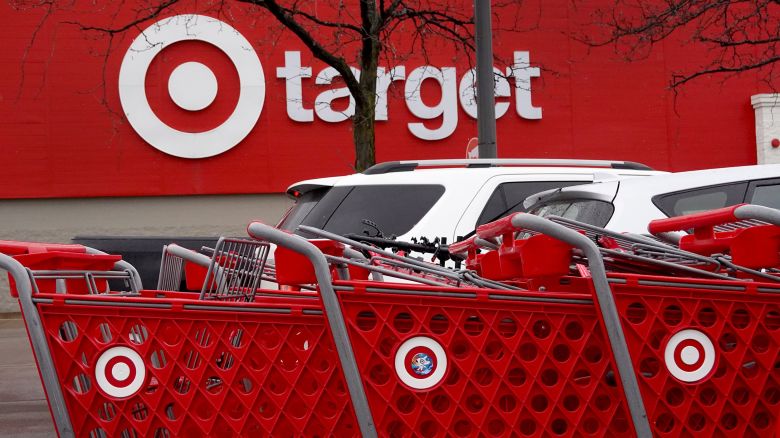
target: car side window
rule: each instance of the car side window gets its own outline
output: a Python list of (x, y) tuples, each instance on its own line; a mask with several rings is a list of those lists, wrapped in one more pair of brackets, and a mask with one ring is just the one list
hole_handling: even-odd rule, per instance
[(477, 222), (477, 226), (490, 222), (515, 212), (524, 211), (523, 206), (523, 202), (527, 197), (540, 192), (551, 189), (589, 183), (592, 181), (587, 180), (585, 181), (543, 181), (521, 182), (509, 182), (498, 185), (487, 202)]
[(672, 217), (725, 207), (728, 206), (738, 204), (744, 201), (748, 185), (746, 182), (732, 184), (713, 186), (660, 195), (658, 195), (652, 198), (653, 203), (666, 215)]
[(409, 232), (429, 211), (444, 193), (445, 189), (442, 185), (396, 185), (373, 185), (341, 186), (330, 189), (302, 221), (302, 225), (314, 226), (336, 234), (360, 233), (371, 228), (362, 221), (366, 220), (373, 222), (385, 234), (398, 236)]
[(763, 180), (753, 181), (750, 185), (746, 199), (746, 202), (753, 204), (779, 209), (780, 207), (780, 179), (773, 179), (769, 180)]

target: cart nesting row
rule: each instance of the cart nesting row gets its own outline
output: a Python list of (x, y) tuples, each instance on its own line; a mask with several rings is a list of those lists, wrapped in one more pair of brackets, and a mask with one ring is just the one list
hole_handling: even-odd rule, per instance
[[(780, 212), (755, 206), (739, 206), (719, 211), (653, 222), (650, 229), (663, 238), (618, 234), (562, 218), (545, 219), (520, 213), (479, 228), (473, 238), (450, 246), (450, 252), (463, 254), (467, 270), (447, 269), (312, 228), (300, 230), (319, 239), (307, 240), (256, 222), (248, 226), (249, 239), (221, 239), (208, 256), (170, 245), (165, 250), (157, 289), (144, 290), (133, 267), (117, 258), (78, 246), (0, 242), (0, 268), (8, 270), (18, 299), (59, 436), (120, 437), (151, 436), (530, 436), (768, 436), (780, 432)], [(694, 232), (677, 241), (663, 233), (689, 229)], [(276, 244), (274, 266), (266, 262), (270, 243)], [(260, 288), (262, 279), (277, 281), (279, 288)], [(200, 293), (178, 291), (181, 284), (199, 288)]]

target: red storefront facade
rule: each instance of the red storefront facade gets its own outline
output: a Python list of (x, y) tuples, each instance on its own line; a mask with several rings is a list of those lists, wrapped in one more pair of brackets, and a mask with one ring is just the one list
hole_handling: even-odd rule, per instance
[[(277, 193), (296, 180), (350, 173), (354, 158), (348, 96), (331, 69), (316, 59), (290, 32), (279, 34), (269, 15), (234, 6), (230, 15), (195, 4), (180, 6), (117, 36), (109, 43), (105, 35), (86, 32), (70, 22), (115, 23), (124, 17), (109, 10), (47, 12), (41, 9), (15, 9), (3, 4), (0, 19), (3, 39), (0, 114), (0, 137), (3, 141), (2, 172), (6, 183), (0, 186), (0, 199)], [(756, 123), (750, 96), (772, 92), (772, 85), (750, 72), (723, 82), (724, 77), (702, 77), (673, 93), (667, 88), (673, 72), (704, 64), (708, 55), (677, 36), (658, 45), (641, 61), (627, 63), (609, 47), (591, 48), (570, 36), (595, 8), (558, 1), (539, 3), (539, 15), (522, 19), (521, 32), (499, 33), (494, 46), (497, 70), (507, 76), (497, 84), (498, 146), (499, 157), (613, 159), (639, 161), (659, 169), (675, 171), (756, 163)], [(377, 129), (377, 161), (464, 157), (468, 140), (477, 135), (467, 56), (445, 48), (381, 64)]]

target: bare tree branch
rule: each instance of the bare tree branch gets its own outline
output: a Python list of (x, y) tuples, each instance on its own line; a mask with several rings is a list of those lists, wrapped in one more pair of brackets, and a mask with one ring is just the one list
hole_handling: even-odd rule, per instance
[(607, 35), (597, 36), (587, 33), (573, 36), (578, 40), (592, 47), (613, 46), (616, 53), (622, 54), (628, 61), (642, 59), (649, 54), (654, 45), (676, 34), (691, 44), (699, 46), (709, 55), (709, 63), (685, 72), (675, 72), (670, 83), (672, 89), (704, 76), (724, 74), (726, 78), (746, 71), (759, 71), (769, 83), (773, 82), (770, 67), (778, 60), (780, 37), (780, 0), (615, 0), (612, 7), (599, 9), (594, 15), (594, 20), (588, 28), (602, 31)]

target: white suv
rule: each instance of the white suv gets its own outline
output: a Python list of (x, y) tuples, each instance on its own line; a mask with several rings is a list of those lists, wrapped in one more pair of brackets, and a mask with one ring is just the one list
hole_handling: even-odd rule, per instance
[(294, 230), (299, 224), (308, 225), (339, 234), (366, 234), (373, 236), (395, 237), (403, 241), (424, 237), (432, 241), (437, 238), (443, 243), (452, 242), (459, 236), (467, 235), (478, 226), (517, 211), (523, 211), (523, 202), (529, 195), (547, 189), (621, 178), (656, 175), (665, 172), (657, 172), (642, 164), (622, 161), (521, 159), (469, 159), (389, 162), (378, 164), (359, 174), (303, 181), (290, 186), (286, 193), (297, 201), (278, 225), (281, 229)]
[(647, 226), (650, 220), (682, 215), (729, 206), (745, 202), (780, 209), (780, 165), (760, 165), (713, 169), (676, 173), (639, 179), (624, 180), (569, 187), (558, 190), (549, 190), (529, 197), (523, 205), (532, 213), (544, 216), (554, 215), (561, 216), (620, 232), (647, 233)]

